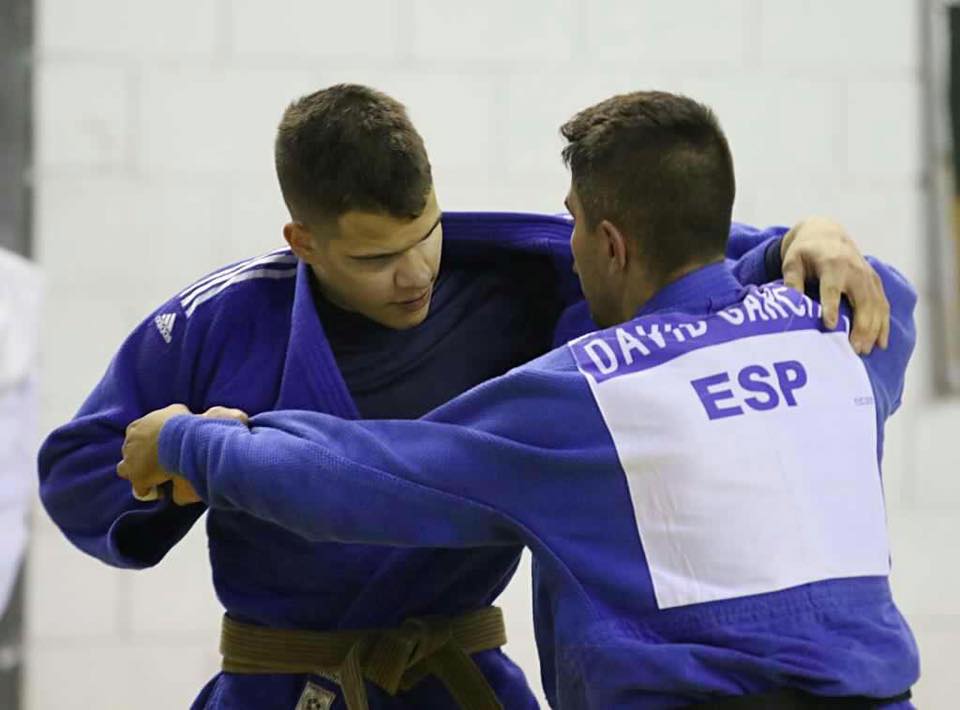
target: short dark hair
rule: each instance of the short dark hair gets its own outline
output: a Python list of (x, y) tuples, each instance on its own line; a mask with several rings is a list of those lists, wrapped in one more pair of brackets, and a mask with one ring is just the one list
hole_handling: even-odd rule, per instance
[(396, 217), (415, 218), (423, 212), (432, 184), (431, 166), (421, 137), (412, 124), (403, 105), (394, 99), (369, 87), (350, 84), (339, 84), (299, 98), (286, 109), (279, 125), (275, 145), (275, 163), (283, 197), (293, 218), (307, 222), (332, 219), (352, 210), (386, 213)]
[(571, 170), (573, 184), (590, 229), (606, 218), (638, 241), (643, 260), (664, 274), (695, 260), (723, 254), (728, 237), (735, 191), (733, 163), (727, 140), (712, 109), (689, 98), (664, 92), (648, 91), (615, 96), (579, 112), (560, 129), (568, 143), (563, 150), (563, 159)]

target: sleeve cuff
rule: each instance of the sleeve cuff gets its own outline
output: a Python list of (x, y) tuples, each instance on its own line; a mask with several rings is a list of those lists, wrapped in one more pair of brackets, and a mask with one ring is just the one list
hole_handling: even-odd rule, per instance
[(772, 240), (768, 245), (765, 251), (765, 269), (769, 280), (777, 280), (783, 277), (781, 252), (783, 236)]
[(181, 450), (184, 437), (188, 428), (196, 417), (192, 415), (178, 415), (165, 422), (158, 437), (158, 456), (160, 465), (171, 473), (182, 475), (181, 467)]
[[(240, 421), (224, 419), (211, 419), (196, 415), (178, 415), (165, 422), (158, 437), (158, 457), (160, 465), (169, 473), (181, 476), (189, 481), (203, 501), (210, 505), (210, 483), (216, 470), (225, 438), (236, 427), (241, 427), (246, 431), (246, 425)], [(211, 456), (211, 451), (220, 452), (215, 456)]]

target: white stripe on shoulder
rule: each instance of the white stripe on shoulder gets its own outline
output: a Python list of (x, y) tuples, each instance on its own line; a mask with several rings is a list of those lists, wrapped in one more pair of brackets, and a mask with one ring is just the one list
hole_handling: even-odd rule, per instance
[(207, 278), (200, 283), (195, 285), (185, 293), (181, 299), (181, 306), (186, 309), (193, 300), (210, 289), (216, 287), (220, 284), (249, 269), (270, 265), (283, 265), (296, 264), (298, 257), (285, 250), (279, 253), (270, 253), (263, 256), (248, 260)]
[(297, 274), (297, 267), (282, 270), (262, 268), (238, 273), (212, 290), (205, 291), (196, 298), (189, 307), (186, 307), (185, 314), (187, 318), (191, 317), (195, 310), (205, 302), (213, 298), (230, 286), (244, 281), (263, 278), (270, 279), (277, 279), (293, 277)]
[(185, 288), (177, 296), (183, 298), (192, 291), (229, 272), (231, 272), (265, 256), (281, 254), (288, 252), (289, 248), (279, 248), (264, 254), (248, 258), (220, 268), (202, 277)]
[(230, 278), (241, 271), (268, 263), (296, 263), (296, 257), (286, 249), (282, 249), (248, 259), (221, 270), (205, 277), (181, 293), (181, 304), (185, 307), (200, 293)]

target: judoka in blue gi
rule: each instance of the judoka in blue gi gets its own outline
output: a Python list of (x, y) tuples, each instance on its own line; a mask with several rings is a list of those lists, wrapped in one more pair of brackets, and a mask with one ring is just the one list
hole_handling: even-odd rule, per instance
[(607, 326), (472, 390), (417, 421), (348, 421), (313, 412), (275, 412), (240, 421), (187, 416), (175, 405), (133, 424), (118, 472), (142, 488), (181, 475), (213, 509), (243, 510), (314, 540), (482, 548), (525, 544), (536, 559), (536, 627), (545, 687), (552, 704), (565, 708), (677, 707), (727, 696), (756, 696), (750, 707), (824, 707), (840, 696), (857, 707), (909, 706), (907, 691), (918, 676), (917, 648), (888, 586), (889, 556), (880, 473), (883, 424), (898, 406), (914, 338), (914, 291), (894, 270), (876, 265), (892, 306), (889, 346), (862, 358), (848, 346), (848, 316), (833, 329), (823, 326), (818, 302), (777, 282), (743, 288), (723, 261), (734, 195), (733, 159), (711, 110), (687, 98), (653, 91), (615, 97), (577, 114), (563, 129), (573, 180), (567, 203), (576, 220), (571, 248), (595, 322)]
[[(276, 143), (278, 177), (293, 219), (283, 229), (290, 247), (217, 270), (183, 290), (147, 317), (123, 344), (106, 373), (73, 420), (51, 434), (39, 455), (41, 496), (51, 517), (78, 548), (116, 567), (141, 568), (157, 564), (205, 511), (183, 479), (161, 487), (159, 500), (136, 500), (114, 471), (127, 425), (150, 411), (178, 401), (199, 412), (220, 404), (256, 413), (279, 409), (310, 410), (346, 418), (417, 418), (468, 389), (548, 351), (553, 343), (591, 329), (571, 267), (569, 220), (539, 215), (440, 213), (423, 144), (399, 103), (365, 87), (335, 86), (297, 101), (285, 113)], [(225, 641), (232, 649), (253, 637), (262, 649), (277, 641), (284, 649), (312, 643), (310, 657), (254, 663), (233, 652), (196, 702), (196, 707), (265, 709), (324, 704), (339, 690), (332, 671), (357, 661), (376, 682), (365, 685), (371, 707), (440, 708), (456, 706), (443, 683), (489, 686), (504, 708), (536, 706), (521, 671), (501, 651), (502, 625), (490, 605), (511, 578), (523, 540), (471, 549), (443, 543), (433, 548), (399, 549), (319, 539), (238, 506), (213, 506), (206, 520), (216, 593), (226, 608)], [(865, 349), (882, 335), (884, 299), (856, 248), (834, 225), (809, 220), (790, 232), (733, 226), (728, 249), (733, 271), (744, 283), (763, 283), (776, 275), (781, 255), (787, 272), (808, 271), (849, 294), (858, 306), (854, 338)], [(422, 634), (426, 615), (432, 628), (452, 628), (454, 643), (409, 650)], [(295, 630), (323, 631), (322, 639), (294, 634)], [(353, 502), (340, 513), (354, 516)]]

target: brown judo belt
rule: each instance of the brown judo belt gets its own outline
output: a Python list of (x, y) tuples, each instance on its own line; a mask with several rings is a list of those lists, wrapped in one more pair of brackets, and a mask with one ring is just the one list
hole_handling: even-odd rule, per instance
[(428, 675), (436, 675), (463, 710), (502, 710), (502, 704), (469, 654), (497, 648), (507, 643), (502, 610), (492, 606), (455, 617), (427, 617), (408, 620), (397, 628), (324, 632), (269, 628), (245, 624), (224, 616), (221, 639), (224, 672), (242, 674), (302, 674), (337, 675), (348, 710), (369, 710), (364, 680), (375, 684), (391, 695), (410, 689)]

